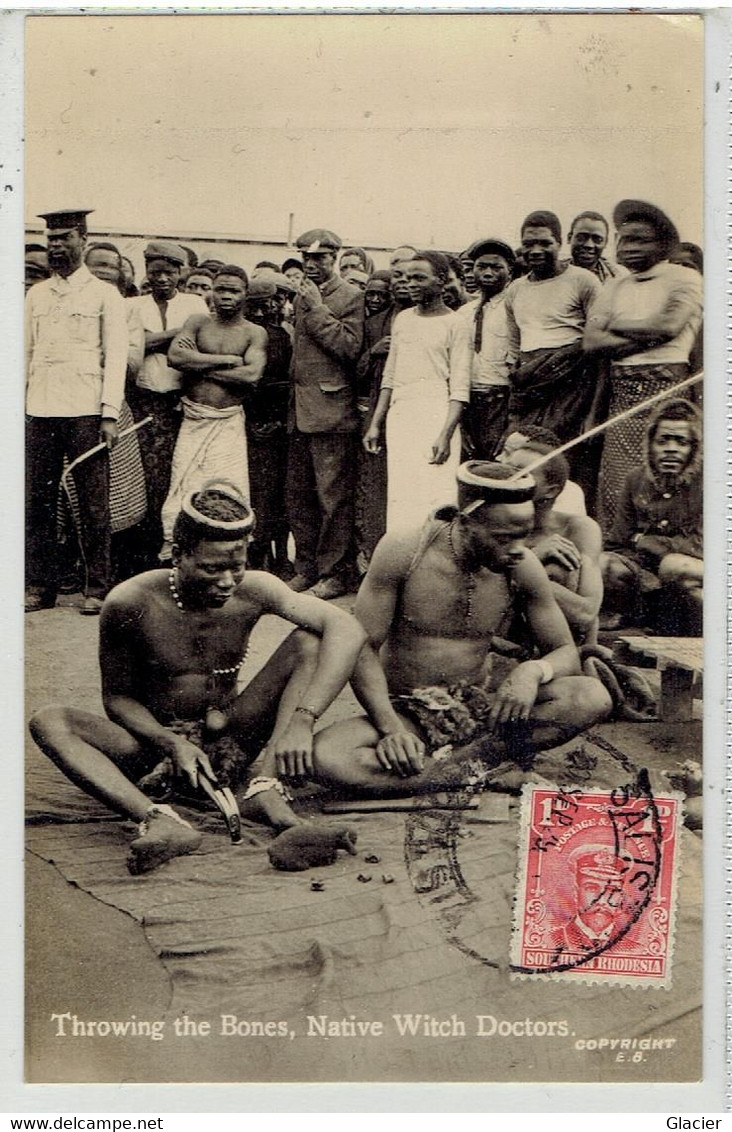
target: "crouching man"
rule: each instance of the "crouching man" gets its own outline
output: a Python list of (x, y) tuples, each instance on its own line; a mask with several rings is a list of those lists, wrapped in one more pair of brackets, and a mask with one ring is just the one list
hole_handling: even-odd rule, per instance
[[(376, 796), (416, 794), (461, 785), (475, 756), (483, 770), (509, 760), (528, 770), (536, 750), (560, 744), (611, 714), (611, 699), (598, 679), (580, 675), (579, 656), (542, 565), (524, 543), (534, 527), (534, 479), (504, 465), (469, 460), (457, 472), (464, 509), (443, 508), (416, 531), (385, 536), (379, 544), (358, 595), (355, 613), (369, 636), (350, 682), (368, 716), (338, 722), (316, 735), (315, 778), (323, 783)], [(536, 658), (517, 664), (493, 653), (491, 644), (520, 609), (535, 644)]]
[[(197, 787), (199, 776), (236, 788), (240, 770), (254, 764), (255, 776), (242, 791), (242, 813), (283, 830), (298, 823), (280, 778), (294, 782), (312, 774), (313, 724), (346, 684), (364, 640), (364, 632), (352, 616), (311, 596), (296, 594), (271, 574), (246, 571), (247, 544), (255, 516), (233, 484), (213, 480), (186, 498), (174, 527), (173, 570), (153, 570), (125, 581), (109, 594), (101, 611), (100, 660), (105, 719), (72, 707), (43, 708), (31, 721), (30, 730), (37, 744), (75, 784), (119, 814), (140, 823), (140, 836), (131, 844), (130, 872), (145, 873), (168, 859), (197, 849), (202, 837), (169, 806), (153, 804), (137, 783), (163, 761)], [(235, 688), (253, 627), (264, 613), (274, 613), (298, 626), (239, 695)], [(215, 772), (206, 753), (221, 743), (235, 749), (239, 764)]]
[(565, 456), (559, 453), (538, 468), (534, 466), (541, 457), (547, 457), (560, 445), (557, 437), (551, 443), (528, 439), (522, 447), (515, 449), (505, 462), (511, 467), (528, 471), (537, 484), (534, 499), (534, 527), (526, 542), (543, 566), (552, 586), (552, 592), (568, 623), (574, 639), (578, 644), (596, 642), (598, 619), (603, 593), (600, 557), (602, 550), (602, 535), (598, 524), (589, 516), (564, 513), (556, 504), (568, 481), (569, 466)]
[(680, 398), (663, 401), (652, 416), (646, 433), (644, 465), (628, 471), (612, 529), (607, 540), (607, 552), (602, 557), (605, 598), (606, 626), (614, 628), (628, 622), (656, 621), (657, 632), (670, 635), (699, 636), (702, 625), (703, 573), (702, 478), (701, 416), (694, 404)]

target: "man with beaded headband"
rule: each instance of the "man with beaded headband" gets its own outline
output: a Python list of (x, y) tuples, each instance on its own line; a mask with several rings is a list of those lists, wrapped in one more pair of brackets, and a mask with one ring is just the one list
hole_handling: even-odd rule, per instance
[[(468, 461), (458, 471), (463, 508), (445, 507), (434, 513), (420, 529), (386, 535), (377, 548), (357, 598), (355, 614), (369, 635), (350, 682), (367, 715), (334, 724), (315, 737), (315, 778), (322, 783), (379, 796), (412, 794), (462, 785), (477, 763), (479, 774), (508, 760), (528, 770), (536, 750), (558, 745), (611, 714), (612, 702), (599, 680), (581, 675), (578, 653), (540, 561), (524, 544), (533, 527), (535, 481), (528, 475), (495, 463)], [(493, 645), (517, 611), (524, 615), (537, 657), (519, 664), (497, 654)]]
[[(247, 546), (255, 518), (241, 492), (227, 481), (212, 480), (186, 498), (174, 530), (173, 568), (150, 571), (127, 580), (112, 591), (103, 605), (100, 626), (100, 661), (105, 719), (75, 708), (44, 708), (30, 721), (32, 735), (40, 747), (73, 782), (118, 813), (140, 823), (140, 835), (132, 844), (128, 865), (133, 874), (147, 872), (172, 857), (191, 852), (199, 846), (202, 836), (168, 806), (154, 804), (138, 783), (162, 762), (196, 788), (200, 780), (237, 789), (240, 769), (256, 773), (240, 796), (243, 814), (283, 830), (298, 824), (281, 779), (294, 783), (312, 775), (313, 724), (346, 683), (364, 641), (364, 632), (350, 615), (311, 596), (295, 593), (271, 574), (246, 570)], [(277, 614), (297, 626), (243, 691), (237, 694), (237, 679), (254, 625), (264, 613)], [(216, 772), (208, 758), (222, 741), (238, 757)]]

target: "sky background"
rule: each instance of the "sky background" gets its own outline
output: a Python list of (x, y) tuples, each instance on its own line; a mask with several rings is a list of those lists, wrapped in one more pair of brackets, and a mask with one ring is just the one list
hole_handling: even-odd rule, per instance
[(489, 233), (517, 243), (522, 216), (539, 206), (557, 211), (565, 229), (577, 211), (590, 207), (609, 215), (615, 202), (627, 195), (652, 200), (671, 214), (684, 238), (702, 242), (702, 157), (703, 32), (701, 18), (681, 15), (594, 15), (119, 16), (30, 16), (26, 22), (26, 220), (53, 207), (94, 207), (90, 229), (162, 233), (238, 235), (260, 240), (288, 238), (289, 213), (294, 213), (294, 235), (320, 224), (332, 228), (348, 243), (390, 247), (404, 242), (456, 250)]

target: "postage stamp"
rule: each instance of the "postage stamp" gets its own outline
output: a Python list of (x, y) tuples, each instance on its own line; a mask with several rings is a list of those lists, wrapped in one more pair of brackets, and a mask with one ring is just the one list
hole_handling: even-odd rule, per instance
[(669, 794), (654, 798), (643, 774), (635, 782), (609, 792), (527, 786), (522, 796), (521, 839), (512, 949), (513, 975), (663, 986), (670, 985), (674, 932), (681, 809), (681, 796)]
[[(29, 562), (53, 560), (56, 592), (27, 593), (24, 704), (15, 663), (16, 747), (26, 741), (24, 926), (26, 1014), (18, 1007), (12, 1073), (35, 1085), (285, 1085), (467, 1082), (489, 1107), (566, 1084), (645, 1090), (651, 1082), (696, 1085), (710, 1071), (706, 1033), (721, 1033), (718, 966), (724, 947), (709, 927), (721, 884), (705, 899), (703, 857), (722, 862), (722, 742), (701, 743), (724, 703), (722, 617), (709, 616), (701, 639), (701, 544), (682, 554), (666, 527), (672, 518), (702, 534), (700, 395), (662, 435), (689, 452), (649, 468), (646, 401), (705, 388), (708, 514), (721, 514), (724, 429), (723, 213), (704, 212), (704, 123), (721, 114), (728, 57), (709, 61), (719, 24), (701, 13), (502, 12), (472, 11), (267, 13), (69, 14), (55, 8), (17, 20), (17, 60), (25, 59), (25, 95), (17, 123), (19, 184), (5, 164), (0, 223), (24, 250), (29, 309), (72, 275), (48, 268), (49, 216), (84, 215), (70, 230), (79, 279), (124, 294), (128, 341), (115, 370), (136, 407), (151, 520), (165, 501), (185, 381), (165, 359), (190, 310), (208, 321), (216, 274), (261, 281), (238, 312), (266, 319), (274, 392), (294, 403), (295, 291), (301, 252), (333, 260), (332, 288), (348, 287), (360, 314), (332, 388), (316, 383), (328, 413), (348, 399), (354, 413), (327, 444), (351, 453), (343, 518), (332, 525), (349, 567), (319, 588), (330, 604), (298, 596), (326, 501), (273, 493), (287, 487), (287, 421), (249, 413), (251, 506), (269, 542), (247, 562), (272, 574), (258, 583), (308, 619), (353, 613), (374, 647), (375, 696), (362, 697), (362, 669), (343, 671), (327, 707), (303, 688), (299, 721), (318, 747), (320, 777), (293, 787), (295, 815), (321, 828), (337, 815), (358, 833), (358, 852), (302, 872), (272, 868), (270, 821), (242, 820), (242, 840), (234, 845), (219, 814), (183, 805), (200, 845), (143, 874), (128, 871), (127, 852), (156, 783), (127, 781), (116, 807), (59, 770), (80, 751), (65, 722), (81, 711), (110, 733), (99, 650), (101, 597), (88, 592), (82, 518), (46, 507), (51, 532), (28, 515)], [(181, 689), (199, 681), (183, 723), (225, 722), (230, 704), (218, 681), (245, 652), (217, 657), (224, 633), (204, 658), (202, 624), (239, 625), (245, 604), (187, 609), (151, 522), (113, 531), (114, 584), (156, 573), (165, 617), (154, 656), (141, 645), (130, 664), (146, 721), (178, 751)], [(523, 540), (537, 586), (524, 586), (513, 565), (492, 569), (490, 506), (436, 526), (416, 489), (424, 477), (453, 468), (437, 503), (458, 507), (456, 467), (479, 449), (453, 418), (459, 403), (484, 433), (485, 460), (547, 456), (569, 443), (572, 462), (537, 469), (538, 508)], [(421, 367), (408, 366), (376, 451), (365, 443), (381, 393), (394, 319), (411, 316), (413, 295), (392, 267), (426, 260), (450, 249), (450, 279), (430, 270), (439, 318), (414, 316), (431, 359), (430, 330), (460, 324), (464, 402), (435, 362), (434, 397), (421, 395)], [(530, 407), (514, 453), (502, 423), (511, 391), (504, 292), (477, 287), (472, 256), (509, 255), (496, 286), (557, 294), (535, 335), (533, 315), (525, 320), (522, 377), (550, 390), (555, 353), (569, 397), (545, 419)], [(440, 743), (420, 734), (433, 759), (490, 720), (484, 767), (461, 757), (439, 779), (398, 761), (415, 737), (386, 730), (401, 702), (460, 687)], [(281, 647), (296, 622), (262, 615), (237, 688), (266, 734), (284, 691)], [(600, 489), (618, 493), (637, 471), (633, 499), (652, 489), (660, 514), (655, 553), (635, 524), (616, 537), (598, 521)], [(628, 204), (640, 205), (658, 256), (676, 231), (681, 259), (623, 263), (617, 252)], [(497, 721), (472, 693), (504, 661), (525, 665), (521, 703)], [(59, 409), (51, 380), (28, 441), (42, 498), (44, 437)], [(723, 546), (711, 550), (707, 523), (705, 608), (724, 609)], [(694, 299), (669, 350), (664, 277)], [(382, 573), (376, 545), (401, 540), (402, 528), (425, 553)], [(601, 476), (602, 454), (587, 421), (617, 437), (616, 478)], [(531, 216), (547, 219), (551, 252), (523, 252)], [(20, 470), (22, 401), (16, 380), (16, 411), (3, 414)], [(152, 244), (173, 254), (160, 286), (148, 274)], [(451, 466), (431, 460), (434, 440), (452, 427)], [(594, 393), (585, 418), (568, 420), (574, 390)], [(398, 522), (387, 531), (389, 478), (400, 494)], [(613, 341), (608, 304), (635, 353)], [(153, 681), (164, 668), (171, 681), (150, 708)], [(657, 289), (658, 322), (646, 318), (645, 295)], [(38, 718), (63, 724), (52, 748)], [(312, 250), (318, 231), (343, 253)], [(83, 402), (72, 404), (69, 419), (89, 424)], [(705, 341), (698, 300), (706, 270)], [(642, 298), (609, 304), (619, 287)], [(586, 328), (595, 297), (606, 314)], [(6, 370), (23, 372), (20, 343)], [(392, 736), (399, 758), (379, 763)], [(639, 450), (622, 462), (620, 439)]]

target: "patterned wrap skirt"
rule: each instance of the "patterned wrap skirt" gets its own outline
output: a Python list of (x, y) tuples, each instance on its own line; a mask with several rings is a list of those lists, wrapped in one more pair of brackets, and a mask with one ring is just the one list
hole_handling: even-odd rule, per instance
[[(600, 467), (598, 517), (604, 533), (608, 533), (612, 527), (620, 495), (627, 473), (644, 463), (644, 436), (651, 414), (658, 406), (653, 407), (608, 428), (606, 432), (602, 460)], [(610, 418), (665, 390), (669, 390), (687, 376), (688, 366), (684, 363), (659, 363), (644, 365), (611, 365)]]

